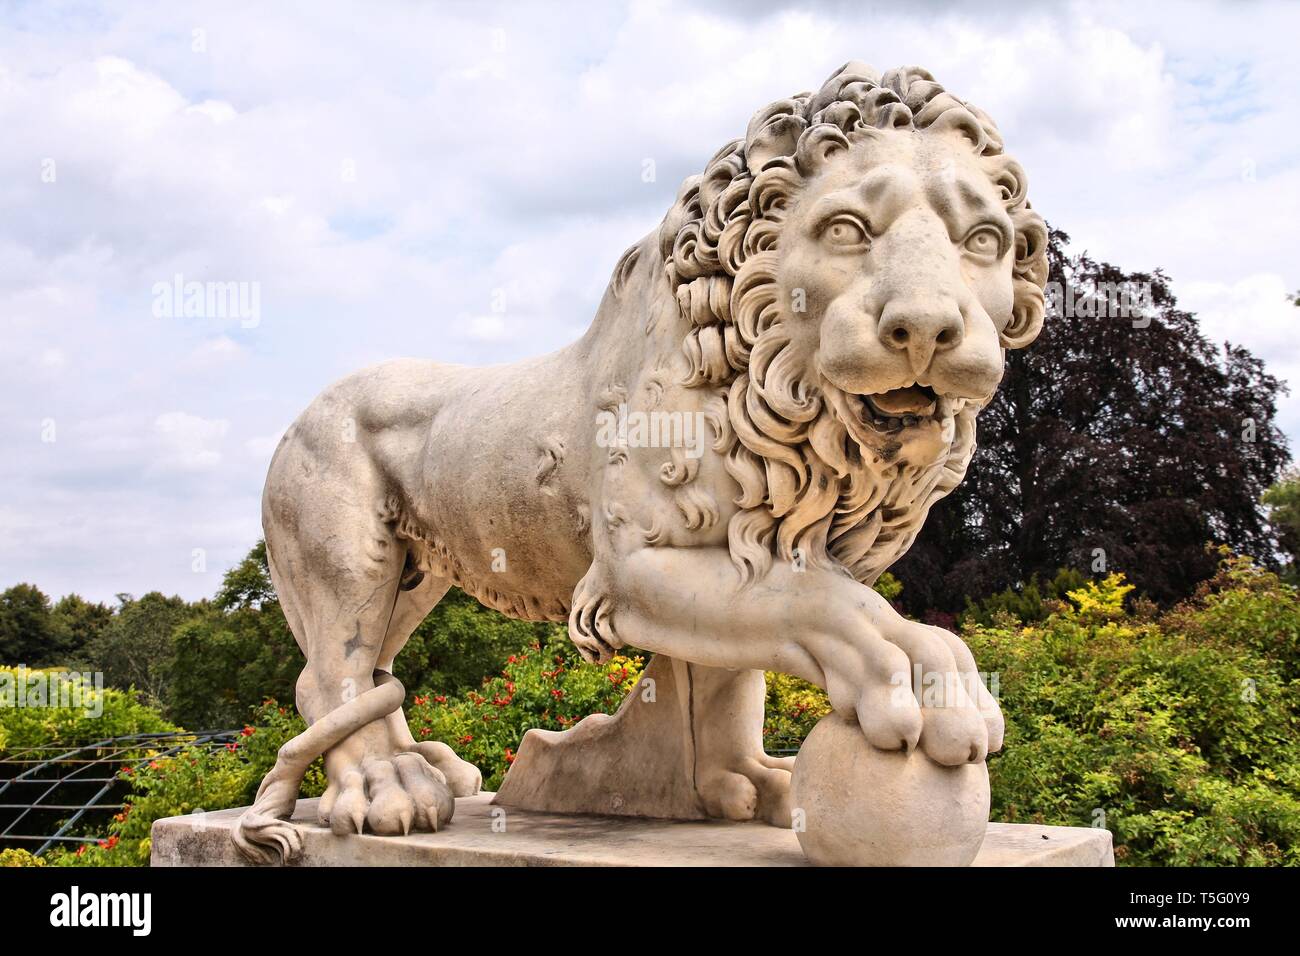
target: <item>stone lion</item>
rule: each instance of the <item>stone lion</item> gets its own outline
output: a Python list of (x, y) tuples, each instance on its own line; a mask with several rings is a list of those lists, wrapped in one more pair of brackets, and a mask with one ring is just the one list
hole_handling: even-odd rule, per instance
[[(656, 654), (642, 684), (615, 717), (591, 717), (564, 734), (530, 731), (497, 800), (510, 805), (664, 816), (754, 818), (789, 827), (790, 760), (766, 756), (761, 743), (765, 669), (789, 673), (824, 687), (836, 712), (854, 718), (872, 747), (919, 749), (941, 766), (982, 761), (1002, 744), (1003, 718), (956, 635), (904, 619), (869, 585), (910, 546), (933, 504), (960, 483), (974, 450), (976, 417), (1003, 377), (1003, 350), (1029, 345), (1043, 323), (1046, 229), (1026, 199), (1026, 179), (987, 114), (949, 93), (919, 67), (878, 72), (857, 61), (840, 68), (819, 90), (768, 104), (682, 188), (660, 227), (623, 254), (587, 334), (559, 352), (511, 365), (470, 368), (399, 359), (352, 374), (322, 393), (287, 432), (271, 462), (262, 508), (271, 571), (286, 617), (306, 658), (296, 697), (310, 729), (284, 747), (235, 837), (253, 859), (293, 858), (302, 845), (289, 817), (306, 764), (324, 752), (328, 783), (319, 818), (337, 833), (437, 830), (482, 778), (444, 744), (413, 741), (400, 707), (405, 693), (390, 671), (410, 633), (453, 585), (512, 618), (564, 622), (584, 658), (599, 662), (626, 645)], [(945, 694), (921, 694), (935, 677)]]

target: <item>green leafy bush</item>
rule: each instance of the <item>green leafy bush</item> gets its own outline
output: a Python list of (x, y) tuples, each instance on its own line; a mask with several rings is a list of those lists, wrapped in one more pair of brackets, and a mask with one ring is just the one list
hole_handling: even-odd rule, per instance
[(482, 771), (486, 789), (497, 789), (513, 759), (523, 735), (530, 728), (564, 730), (591, 713), (612, 713), (638, 680), (645, 661), (639, 656), (617, 656), (605, 665), (584, 664), (563, 628), (548, 628), (544, 640), (534, 640), (508, 657), (498, 676), (485, 678), (480, 687), (455, 696), (434, 693), (417, 695), (407, 714), (411, 730), (417, 740), (441, 740)]
[(769, 752), (797, 751), (803, 740), (821, 718), (829, 713), (831, 709), (825, 693), (820, 688), (798, 678), (775, 672), (766, 672), (767, 687), (765, 715), (763, 731), (764, 745)]
[[(52, 751), (66, 745), (91, 743), (108, 738), (140, 733), (170, 732), (179, 729), (166, 720), (154, 709), (140, 702), (133, 692), (109, 688), (98, 690), (75, 673), (68, 672), (63, 679), (77, 683), (79, 696), (69, 699), (81, 706), (7, 706), (5, 694), (0, 694), (0, 753), (33, 747)], [(34, 670), (0, 666), (0, 687), (12, 687), (15, 705), (20, 688), (26, 689), (29, 677), (45, 680), (42, 675), (61, 672), (54, 670)]]
[(994, 820), (1108, 827), (1115, 837), (1117, 859), (1125, 863), (1175, 866), (1300, 864), (1300, 749), (1297, 745), (1300, 687), (1294, 675), (1300, 604), (1294, 590), (1245, 561), (1233, 560), (1196, 598), (1154, 621), (1118, 612), (1125, 586), (1118, 575), (1071, 592), (1071, 604), (1036, 624), (972, 625), (963, 634), (981, 667), (997, 674), (1007, 731), (1004, 751), (990, 760)]
[(0, 850), (0, 867), (40, 867), (46, 865), (46, 861), (25, 850), (14, 848)]
[(1090, 579), (1077, 569), (1061, 568), (1051, 580), (1042, 581), (1035, 575), (1022, 587), (1005, 589), (976, 602), (967, 597), (965, 610), (957, 618), (958, 627), (973, 623), (992, 627), (1003, 615), (1025, 623), (1042, 621), (1066, 600), (1068, 592), (1083, 588)]

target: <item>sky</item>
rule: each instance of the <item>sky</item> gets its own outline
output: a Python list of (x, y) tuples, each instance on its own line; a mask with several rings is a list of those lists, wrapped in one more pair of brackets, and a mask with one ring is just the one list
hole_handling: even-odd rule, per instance
[[(278, 436), (325, 385), (362, 365), (407, 355), (480, 365), (549, 352), (582, 334), (621, 252), (657, 225), (681, 184), (770, 101), (817, 87), (845, 61), (928, 68), (947, 89), (990, 112), (1028, 176), (1032, 204), (1080, 250), (1130, 271), (1163, 267), (1182, 306), (1198, 313), (1208, 337), (1247, 346), (1296, 392), (1280, 402), (1280, 425), (1300, 449), (1300, 313), (1285, 298), (1300, 286), (1295, 237), (1300, 215), (1300, 73), (1294, 51), (1300, 7), (1259, 3), (1016, 4), (679, 2), (624, 3), (10, 3), (0, 2), (0, 589), (27, 580), (54, 597), (73, 592), (98, 601), (155, 590), (206, 597), (260, 536), (260, 489)], [(239, 294), (224, 311), (211, 302), (195, 316), (172, 291), (177, 281), (218, 284)]]

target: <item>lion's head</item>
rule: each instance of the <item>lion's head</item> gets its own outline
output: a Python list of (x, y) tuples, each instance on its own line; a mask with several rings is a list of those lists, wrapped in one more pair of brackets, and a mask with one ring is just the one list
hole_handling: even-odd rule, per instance
[(819, 91), (775, 102), (753, 116), (745, 138), (728, 144), (682, 190), (658, 233), (665, 272), (690, 328), (684, 343), (691, 386), (722, 391), (728, 407), (727, 468), (742, 491), (728, 534), (732, 556), (748, 580), (764, 572), (773, 558), (842, 565), (861, 581), (872, 581), (910, 546), (932, 503), (959, 484), (974, 448), (974, 417), (1001, 381), (1004, 348), (1022, 348), (1037, 336), (1044, 314), (1046, 228), (1026, 199), (1026, 180), (987, 114), (953, 96), (917, 67), (878, 73), (856, 61), (838, 70)]

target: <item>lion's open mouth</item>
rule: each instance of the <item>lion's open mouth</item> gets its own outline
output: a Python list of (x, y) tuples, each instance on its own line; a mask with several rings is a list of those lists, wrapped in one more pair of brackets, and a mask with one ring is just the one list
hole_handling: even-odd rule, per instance
[(863, 422), (873, 424), (878, 431), (891, 432), (911, 427), (935, 415), (940, 399), (931, 387), (914, 385), (875, 394), (858, 396)]

